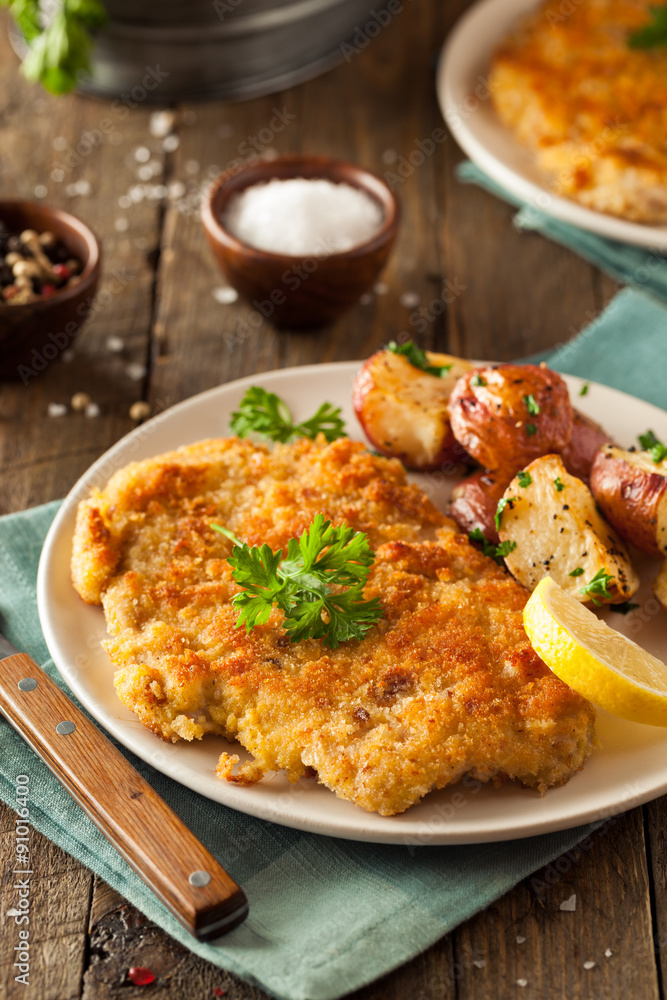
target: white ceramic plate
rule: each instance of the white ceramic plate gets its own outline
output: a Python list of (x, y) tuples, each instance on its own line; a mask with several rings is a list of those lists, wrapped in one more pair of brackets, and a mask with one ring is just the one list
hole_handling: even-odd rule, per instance
[(437, 93), (443, 116), (459, 144), (472, 160), (507, 191), (549, 215), (612, 239), (649, 248), (656, 251), (667, 251), (667, 227), (638, 224), (588, 209), (570, 200), (554, 196), (548, 188), (548, 177), (539, 169), (532, 152), (519, 144), (512, 132), (502, 124), (494, 110), (487, 86), (491, 56), (498, 44), (511, 30), (518, 18), (536, 7), (536, 0), (480, 0), (461, 18), (449, 36), (441, 56), (437, 76)]
[[(550, 790), (545, 797), (510, 783), (501, 789), (462, 784), (432, 794), (401, 816), (390, 818), (364, 812), (312, 780), (292, 785), (279, 773), (247, 788), (215, 779), (214, 770), (219, 753), (229, 745), (215, 736), (196, 743), (166, 744), (150, 732), (118, 701), (112, 683), (112, 664), (99, 644), (106, 632), (102, 608), (84, 605), (71, 586), (69, 569), (76, 505), (94, 485), (102, 487), (113, 473), (130, 461), (149, 457), (204, 438), (229, 435), (229, 416), (250, 384), (259, 384), (283, 396), (298, 419), (308, 418), (325, 398), (342, 407), (351, 437), (364, 439), (351, 407), (351, 389), (358, 361), (297, 368), (257, 375), (200, 394), (159, 415), (121, 440), (89, 469), (67, 497), (46, 539), (39, 570), (38, 593), (40, 619), (49, 648), (65, 681), (98, 722), (128, 748), (159, 770), (209, 798), (246, 813), (304, 830), (357, 840), (417, 844), (479, 842), (517, 838), (573, 826), (623, 810), (667, 792), (667, 730), (628, 723), (600, 713), (599, 734), (602, 746), (566, 786)], [(603, 386), (592, 385), (586, 397), (575, 398), (582, 380), (567, 378), (577, 406), (604, 425), (621, 444), (632, 445), (635, 435), (651, 427), (660, 438), (667, 439), (667, 412)], [(630, 634), (653, 653), (667, 660), (667, 621), (650, 592), (650, 582), (658, 563), (647, 558), (639, 609), (627, 616), (608, 614), (614, 626)], [(439, 506), (445, 503), (453, 481), (432, 475), (414, 477)]]

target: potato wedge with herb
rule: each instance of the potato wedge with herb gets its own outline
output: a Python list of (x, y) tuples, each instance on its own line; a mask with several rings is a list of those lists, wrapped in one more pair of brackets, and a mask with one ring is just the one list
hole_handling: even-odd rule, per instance
[(360, 423), (374, 448), (384, 456), (399, 458), (408, 468), (424, 471), (442, 469), (453, 472), (468, 456), (454, 438), (449, 418), (448, 403), (452, 389), (462, 374), (473, 367), (469, 362), (452, 356), (413, 349), (424, 365), (442, 371), (437, 375), (411, 362), (401, 350), (406, 344), (394, 350), (388, 349), (377, 352), (366, 361), (356, 377), (353, 389), (353, 405)]
[(625, 602), (637, 592), (639, 581), (626, 549), (614, 530), (598, 512), (592, 493), (583, 482), (568, 473), (560, 455), (547, 455), (537, 459), (513, 479), (500, 501), (497, 519), (501, 542), (515, 542), (516, 546), (504, 559), (514, 577), (532, 591), (545, 576), (550, 576), (568, 593), (579, 601), (597, 604), (615, 604)]
[(495, 367), (477, 368), (463, 376), (453, 388), (449, 404), (451, 423), (454, 436), (472, 457), (488, 470), (502, 470), (508, 477), (541, 455), (561, 451), (570, 440), (573, 423), (573, 412), (566, 383), (558, 374), (545, 367), (534, 365), (501, 364)]
[(667, 553), (667, 459), (655, 462), (648, 451), (631, 452), (608, 444), (601, 450), (595, 459), (591, 473), (591, 490), (604, 515), (623, 537), (643, 551), (654, 555)]

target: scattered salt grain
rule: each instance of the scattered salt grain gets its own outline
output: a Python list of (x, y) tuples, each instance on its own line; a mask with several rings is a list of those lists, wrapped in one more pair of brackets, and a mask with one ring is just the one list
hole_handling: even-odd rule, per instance
[(576, 911), (576, 894), (572, 894), (567, 900), (563, 901), (560, 905), (560, 911)]
[(64, 171), (59, 168), (55, 168), (51, 173), (51, 178), (54, 182), (59, 183), (64, 179)]
[(172, 130), (174, 122), (174, 114), (170, 111), (156, 111), (151, 114), (149, 125), (149, 130), (151, 135), (157, 138), (165, 138)]
[(151, 408), (149, 403), (145, 401), (137, 401), (130, 406), (129, 415), (133, 421), (138, 422), (145, 420), (151, 415)]
[(137, 148), (134, 153), (135, 160), (140, 163), (147, 163), (150, 159), (151, 156), (150, 151), (147, 147), (143, 146)]
[(57, 403), (49, 403), (48, 405), (47, 412), (49, 417), (55, 418), (64, 416), (67, 412), (67, 406), (63, 404)]
[(378, 282), (374, 287), (374, 291), (376, 295), (382, 295), (386, 294), (389, 290), (389, 286), (382, 282)]
[(52, 144), (52, 148), (57, 151), (63, 151), (67, 148), (68, 144), (67, 139), (62, 136), (58, 136), (53, 139)]
[(71, 363), (75, 357), (75, 353), (73, 349), (65, 350), (61, 356), (61, 360), (65, 363)]
[(145, 190), (143, 185), (135, 185), (131, 188), (130, 188), (128, 193), (130, 198), (131, 198), (132, 202), (137, 203), (143, 200), (145, 194)]
[(86, 406), (85, 411), (85, 416), (89, 418), (95, 418), (99, 416), (101, 411), (99, 405), (93, 402), (91, 402)]
[(169, 135), (164, 139), (163, 144), (163, 149), (167, 152), (173, 152), (178, 149), (180, 144), (180, 140), (178, 136), (174, 135)]
[(238, 300), (238, 293), (233, 287), (221, 287), (214, 290), (212, 294), (216, 301), (222, 304), (231, 304)]
[(70, 405), (75, 412), (83, 412), (91, 402), (90, 396), (84, 392), (77, 392), (71, 397)]
[(399, 300), (400, 305), (408, 309), (414, 309), (420, 304), (420, 298), (417, 293), (408, 291), (403, 293), (400, 297)]
[(525, 987), (528, 985), (528, 981), (525, 979), (521, 978), (516, 980), (516, 984), (521, 987)]
[(161, 200), (167, 196), (168, 190), (165, 185), (151, 185), (148, 195), (149, 200)]
[(292, 178), (284, 180), (275, 178), (266, 183), (253, 185), (231, 198), (224, 216), (224, 224), (238, 238), (250, 246), (267, 251), (292, 255), (305, 255), (345, 251), (370, 239), (382, 225), (383, 215), (380, 205), (365, 192), (344, 183), (337, 184), (325, 179)]
[(151, 167), (147, 164), (140, 167), (137, 171), (137, 175), (141, 181), (147, 181), (152, 178), (153, 174)]
[(129, 226), (129, 222), (127, 218), (123, 217), (116, 218), (114, 225), (117, 232), (124, 232), (128, 230)]
[(382, 160), (384, 164), (389, 165), (395, 164), (398, 158), (398, 154), (396, 150), (392, 149), (388, 149), (383, 152), (382, 156)]
[(128, 195), (121, 195), (118, 200), (119, 207), (123, 209), (129, 209), (132, 205), (132, 198)]
[(586, 970), (590, 970), (594, 968), (596, 964), (594, 961), (587, 961), (583, 963), (583, 968)]
[(609, 958), (610, 957), (614, 954), (613, 953), (611, 949), (607, 948), (604, 953), (605, 957)]
[(473, 965), (478, 968), (481, 969), (485, 967), (487, 962), (483, 959), (475, 959), (477, 960), (473, 960)]
[(521, 944), (525, 942), (526, 940), (525, 936), (517, 935), (516, 940), (517, 944)]
[(186, 192), (186, 185), (180, 181), (172, 181), (167, 187), (168, 193), (168, 197), (175, 200), (181, 198)]
[(89, 181), (85, 180), (80, 180), (76, 182), (75, 186), (77, 194), (81, 196), (89, 196), (92, 190), (92, 186)]
[(374, 296), (370, 293), (364, 293), (359, 300), (360, 305), (368, 305), (372, 303)]
[(47, 187), (41, 184), (35, 185), (34, 193), (36, 198), (42, 199), (47, 197), (48, 191)]
[(145, 377), (147, 370), (145, 366), (139, 363), (131, 363), (125, 369), (127, 376), (133, 381), (139, 381)]
[(114, 353), (118, 353), (122, 351), (124, 347), (124, 343), (123, 339), (117, 336), (109, 336), (106, 341), (106, 347), (108, 351)]

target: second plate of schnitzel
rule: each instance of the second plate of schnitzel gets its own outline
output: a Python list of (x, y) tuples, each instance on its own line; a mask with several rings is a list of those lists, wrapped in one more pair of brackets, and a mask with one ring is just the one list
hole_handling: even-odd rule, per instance
[[(465, 544), (447, 541), (434, 566), (426, 558), (434, 534), (448, 527), (435, 508), (442, 509), (453, 481), (436, 473), (412, 477), (433, 504), (415, 509), (417, 491), (379, 472), (378, 460), (348, 440), (336, 443), (321, 453), (307, 442), (277, 458), (271, 469), (272, 508), (291, 491), (301, 461), (303, 517), (309, 521), (308, 504), (322, 484), (316, 467), (329, 463), (324, 481), (334, 483), (333, 468), (348, 478), (348, 517), (372, 515), (364, 530), (385, 525), (372, 542), (377, 551), (377, 586), (388, 596), (397, 587), (397, 609), (414, 600), (423, 651), (410, 663), (395, 636), (368, 645), (372, 664), (355, 663), (359, 685), (332, 710), (314, 698), (306, 711), (292, 711), (293, 694), (289, 679), (294, 651), (270, 650), (252, 683), (264, 701), (274, 700), (283, 728), (274, 741), (252, 731), (253, 705), (244, 719), (244, 743), (267, 764), (289, 769), (289, 741), (299, 727), (306, 732), (309, 720), (322, 736), (312, 740), (303, 762), (316, 768), (329, 788), (306, 775), (291, 785), (282, 771), (267, 770), (262, 781), (247, 787), (215, 779), (215, 764), (220, 753), (238, 753), (243, 761), (250, 756), (218, 735), (173, 744), (159, 740), (117, 699), (112, 680), (114, 667), (99, 643), (108, 637), (101, 608), (84, 605), (69, 583), (69, 568), (76, 507), (95, 488), (103, 489), (116, 473), (119, 490), (132, 488), (122, 469), (137, 460), (159, 495), (165, 464), (150, 462), (155, 456), (205, 439), (229, 436), (229, 417), (250, 384), (260, 385), (283, 396), (297, 419), (303, 419), (325, 399), (342, 407), (351, 439), (364, 440), (349, 399), (357, 362), (267, 373), (214, 389), (169, 410), (121, 441), (89, 470), (66, 500), (45, 543), (38, 588), (41, 618), (46, 638), (64, 679), (99, 722), (125, 745), (166, 774), (209, 797), (244, 812), (305, 830), (361, 840), (422, 844), (508, 839), (575, 825), (660, 794), (667, 788), (667, 770), (659, 764), (667, 744), (666, 732), (599, 715), (598, 731), (602, 745), (567, 784), (549, 789), (543, 798), (536, 789), (509, 783), (498, 789), (483, 784), (472, 774), (458, 784), (432, 792), (400, 815), (392, 815), (419, 799), (452, 762), (452, 752), (424, 739), (416, 776), (410, 772), (400, 745), (365, 749), (357, 761), (357, 747), (373, 712), (383, 714), (407, 743), (431, 716), (397, 718), (417, 675), (422, 688), (433, 680), (434, 717), (441, 723), (443, 694), (429, 665), (429, 654), (445, 662), (449, 649), (474, 640), (475, 624), (468, 611), (501, 615), (493, 632), (508, 656), (504, 689), (495, 691), (495, 720), (511, 719), (513, 746), (504, 740), (491, 712), (481, 708), (472, 746), (462, 746), (461, 764), (472, 759), (481, 776), (501, 751), (513, 759), (517, 777), (535, 776), (529, 784), (547, 786), (575, 771), (590, 748), (589, 721), (577, 697), (569, 705), (559, 682), (526, 712), (530, 720), (553, 731), (542, 759), (525, 762), (521, 757), (534, 751), (530, 736), (517, 738), (512, 699), (522, 671), (548, 678), (512, 623), (519, 604), (513, 581)], [(156, 627), (144, 593), (127, 594), (125, 579), (111, 595), (107, 615), (126, 617), (129, 626), (112, 651), (117, 667), (125, 657), (128, 669), (124, 701), (137, 710), (146, 689), (135, 665), (152, 666), (140, 632)], [(658, 435), (667, 436), (667, 414), (601, 386), (592, 386), (581, 406), (624, 444), (651, 425)], [(626, 630), (655, 654), (667, 660), (664, 626), (646, 589), (639, 594), (640, 608), (625, 618), (613, 614), (613, 626)], [(238, 468), (274, 462), (249, 444), (245, 457), (199, 445), (182, 452), (211, 468), (222, 461)], [(145, 699), (148, 724), (169, 738), (197, 720), (196, 711), (162, 712), (158, 700)], [(204, 585), (200, 649), (206, 648), (208, 630), (224, 639), (228, 623)], [(184, 554), (196, 540), (186, 521), (177, 525), (166, 518), (154, 539), (158, 582), (160, 544), (170, 545), (177, 530)], [(240, 479), (228, 513), (231, 526), (252, 528), (243, 514), (244, 496), (253, 485)], [(326, 659), (327, 678), (340, 667), (349, 679), (344, 646)], [(431, 622), (426, 590), (441, 588), (437, 601), (443, 621)], [(388, 782), (378, 769), (395, 748), (395, 766)], [(264, 533), (261, 500), (253, 497), (258, 537)], [(332, 516), (347, 492), (328, 490)], [(298, 532), (304, 525), (285, 524), (269, 542), (283, 545), (281, 530)], [(354, 497), (365, 488), (364, 504), (355, 515)], [(568, 737), (581, 757), (575, 761), (562, 740)], [(173, 627), (179, 610), (171, 607), (164, 628)], [(411, 538), (392, 538), (392, 518), (402, 536), (414, 528)], [(366, 691), (369, 669), (381, 689)], [(334, 702), (340, 692), (325, 685), (322, 694)], [(164, 579), (164, 607), (170, 604), (169, 581)], [(130, 557), (141, 568), (142, 552), (134, 548)], [(226, 539), (220, 539), (219, 563), (224, 563)], [(229, 585), (214, 573), (212, 588)], [(165, 640), (164, 647), (177, 658), (180, 652)], [(406, 649), (416, 649), (414, 633)], [(459, 636), (447, 631), (459, 624)]]

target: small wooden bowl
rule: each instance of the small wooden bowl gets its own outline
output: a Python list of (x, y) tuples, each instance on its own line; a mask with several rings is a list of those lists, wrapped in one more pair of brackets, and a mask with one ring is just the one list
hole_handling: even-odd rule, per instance
[[(385, 265), (396, 237), (399, 218), (399, 204), (394, 194), (382, 179), (357, 165), (323, 156), (307, 155), (286, 155), (270, 160), (254, 161), (237, 170), (223, 173), (214, 181), (202, 207), (202, 221), (208, 241), (220, 267), (230, 284), (266, 318), (270, 318), (277, 326), (297, 329), (312, 328), (329, 323), (357, 303), (362, 294), (372, 286)], [(371, 239), (348, 250), (325, 257), (285, 255), (256, 249), (240, 241), (227, 230), (221, 220), (229, 199), (244, 188), (276, 178), (286, 179), (296, 177), (344, 182), (364, 191), (380, 204), (384, 213), (383, 223)]]
[(0, 201), (0, 218), (11, 231), (18, 233), (30, 228), (38, 232), (51, 231), (63, 242), (72, 255), (81, 261), (82, 267), (78, 282), (72, 287), (66, 287), (49, 298), (19, 305), (0, 303), (0, 380), (29, 380), (43, 370), (69, 347), (89, 314), (98, 285), (101, 266), (101, 246), (93, 232), (76, 217), (66, 212), (28, 201)]

